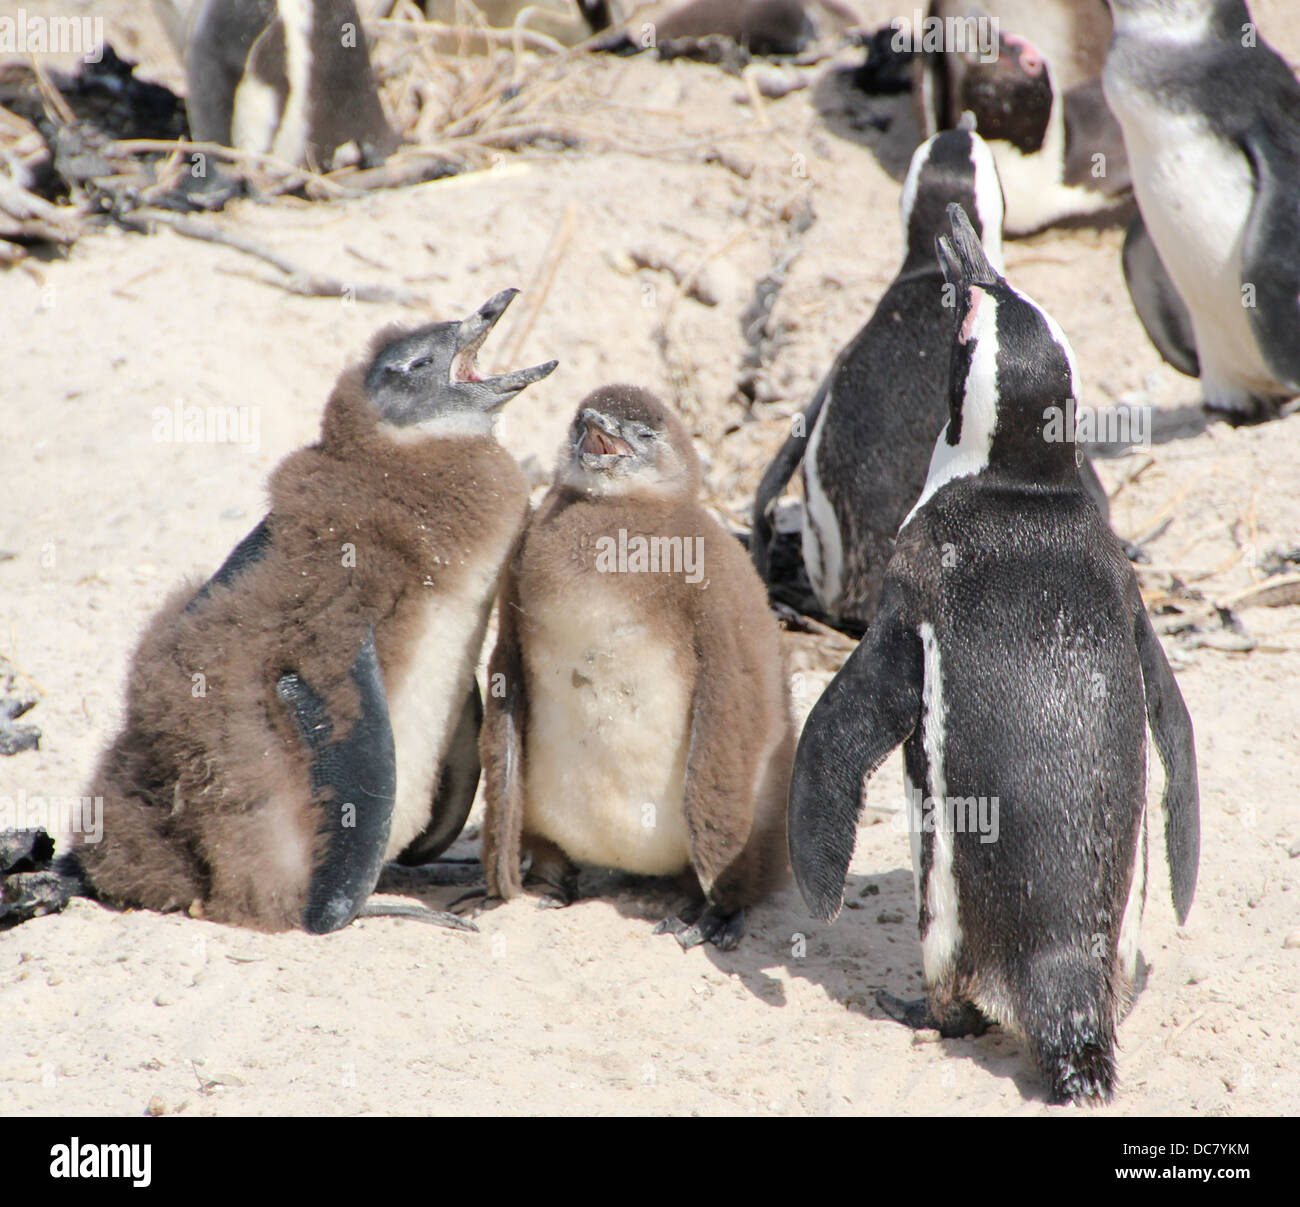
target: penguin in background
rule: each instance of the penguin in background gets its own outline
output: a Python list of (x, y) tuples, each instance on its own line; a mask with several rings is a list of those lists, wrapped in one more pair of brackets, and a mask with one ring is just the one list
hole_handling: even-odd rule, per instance
[[(913, 155), (899, 204), (906, 251), (898, 274), (867, 323), (841, 353), (761, 481), (754, 503), (750, 549), (759, 576), (771, 585), (774, 598), (808, 611), (808, 606), (779, 576), (772, 557), (774, 506), (797, 466), (801, 469), (804, 498), (801, 541), (803, 563), (821, 618), (857, 636), (871, 622), (899, 526), (922, 490), (934, 444), (948, 416), (946, 390), (951, 332), (951, 304), (936, 250), (936, 237), (947, 228), (946, 205), (956, 201), (966, 210), (991, 264), (1001, 269), (1003, 197), (993, 156), (967, 113), (957, 129), (933, 134)], [(1090, 462), (1081, 471), (1103, 517), (1109, 502)]]
[(1139, 212), (1125, 240), (1123, 267), (1135, 309), (1153, 343), (1171, 366), (1200, 379), (1206, 407), (1240, 423), (1275, 418), (1284, 402), (1300, 393), (1300, 205), (1300, 85), (1282, 58), (1260, 38), (1243, 0), (1110, 0), (1115, 26), (1103, 77), (1106, 96), (1123, 129)]
[(800, 54), (825, 31), (841, 32), (858, 23), (858, 13), (840, 0), (670, 0), (664, 3), (625, 4), (621, 28), (597, 42), (592, 49), (630, 55), (652, 48), (688, 54), (701, 50), (704, 39), (725, 39), (753, 56), (784, 56)]
[[(964, 50), (949, 46), (917, 55), (914, 64), (914, 93), (922, 135), (956, 127), (963, 112), (971, 111), (996, 160), (1006, 199), (1004, 233), (1013, 239), (1069, 219), (1110, 219), (1129, 205), (1130, 180), (1119, 125), (1107, 107), (1100, 79), (1111, 27), (1105, 0), (932, 0), (927, 17), (946, 25), (963, 20), (972, 33)], [(974, 31), (982, 32), (986, 43), (977, 46)]]
[[(579, 45), (612, 24), (621, 6), (618, 0), (474, 0), (474, 7), (489, 28), (508, 29), (520, 25), (568, 46)], [(422, 6), (428, 20), (448, 25), (463, 25), (469, 11), (462, 0), (423, 0)]]
[(812, 710), (799, 744), (790, 794), (789, 829), (794, 876), (814, 916), (830, 921), (840, 909), (867, 777), (902, 742), (908, 794), (907, 807), (927, 997), (907, 1003), (883, 992), (876, 1000), (892, 1018), (948, 1036), (976, 1034), (995, 1021), (1023, 1036), (1056, 1103), (1109, 1101), (1115, 1087), (1114, 1032), (1133, 990), (1146, 882), (1146, 724), (1165, 767), (1165, 829), (1175, 911), (1181, 925), (1193, 901), (1199, 850), (1199, 801), (1192, 725), (1124, 552), (1083, 491), (1071, 443), (1049, 439), (1049, 413), (1075, 395), (1073, 353), (1055, 321), (1001, 278), (959, 206), (950, 207), (952, 235), (940, 242), (940, 263), (957, 293), (948, 396), (950, 418), (935, 448), (925, 489), (902, 528), (870, 630)]
[(614, 384), (595, 391), (580, 404), (561, 454), (553, 485), (530, 521), (511, 560), (503, 584), (481, 747), (485, 786), (484, 863), (489, 897), (506, 900), (524, 891), (523, 859), (530, 860), (529, 881), (559, 905), (575, 899), (579, 862), (652, 877), (682, 875), (693, 882), (689, 907), (659, 925), (685, 949), (707, 941), (728, 951), (742, 938), (746, 911), (786, 878), (785, 803), (795, 742), (788, 686), (777, 627), (760, 584), (739, 545), (697, 502), (701, 470), (688, 431), (672, 411), (647, 390)]
[(173, 0), (155, 0), (155, 6), (186, 67), (187, 107), (192, 138), (270, 155), (292, 164), (320, 170), (380, 161), (393, 151), (400, 141), (384, 114), (362, 24), (354, 0), (196, 0), (182, 7)]
[(386, 860), (428, 861), (453, 841), (469, 813), (479, 775), (477, 740), (481, 706), (474, 670), (502, 568), (527, 511), (528, 487), (514, 460), (492, 435), (493, 415), (518, 392), (552, 372), (555, 362), (497, 376), (481, 376), (474, 357), (517, 291), (506, 289), (464, 320), (380, 331), (363, 361), (342, 374), (325, 407), (320, 442), (286, 457), (270, 478), (270, 512), (204, 585), (178, 588), (148, 625), (130, 666), (123, 728), (101, 757), (87, 793), (103, 799), (102, 838), (81, 834), (50, 869), (37, 860), (29, 876), (63, 878), (62, 902), (13, 875), (3, 888), (9, 902), (30, 890), (31, 912), (47, 912), (81, 891), (111, 904), (174, 911), (260, 930), (335, 931), (359, 915), (399, 914), (461, 927), (461, 919), (416, 907), (363, 907)]

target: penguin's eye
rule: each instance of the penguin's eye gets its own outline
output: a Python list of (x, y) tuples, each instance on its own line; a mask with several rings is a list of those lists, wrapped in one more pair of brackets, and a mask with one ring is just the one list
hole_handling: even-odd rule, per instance
[(650, 429), (642, 428), (635, 433), (637, 439), (644, 442), (653, 439), (655, 433)]
[(423, 356), (412, 361), (407, 367), (408, 371), (415, 371), (427, 367), (433, 363), (433, 358), (429, 356)]

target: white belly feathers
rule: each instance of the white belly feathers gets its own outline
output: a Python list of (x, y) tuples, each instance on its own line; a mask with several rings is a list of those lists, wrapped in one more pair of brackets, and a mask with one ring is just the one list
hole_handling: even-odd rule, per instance
[(1135, 191), (1144, 222), (1172, 280), (1191, 315), (1206, 400), (1219, 407), (1241, 410), (1255, 393), (1276, 393), (1274, 377), (1260, 354), (1242, 292), (1244, 230), (1254, 201), (1253, 175), (1244, 154), (1220, 141), (1199, 114), (1171, 112), (1120, 77), (1107, 79), (1107, 93), (1123, 126)]
[(499, 557), (486, 555), (476, 566), (468, 567), (458, 591), (446, 595), (428, 587), (429, 598), (424, 602), (420, 636), (401, 680), (388, 685), (389, 714), (394, 736), (397, 777), (395, 806), (384, 859), (391, 859), (423, 831), (430, 817), (433, 794), (448, 741), (470, 689), (499, 572)]
[(683, 806), (683, 787), (690, 740), (690, 677), (669, 645), (627, 613), (626, 599), (598, 590), (585, 597), (533, 601), (529, 609), (530, 638), (524, 645), (529, 699), (526, 753), (524, 831), (554, 841), (574, 860), (649, 875), (675, 874), (689, 865), (690, 851)]

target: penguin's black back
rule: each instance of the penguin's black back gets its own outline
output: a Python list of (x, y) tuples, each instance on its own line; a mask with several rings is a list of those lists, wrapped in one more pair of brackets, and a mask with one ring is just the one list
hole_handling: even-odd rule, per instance
[(946, 389), (951, 339), (951, 312), (942, 307), (943, 280), (937, 264), (902, 273), (885, 294), (872, 317), (845, 350), (834, 372), (830, 396), (820, 421), (823, 431), (817, 444), (816, 476), (834, 505), (841, 529), (843, 601), (839, 614), (869, 622), (875, 610), (882, 578), (900, 524), (923, 489), (934, 444), (948, 416)]
[(987, 472), (941, 486), (901, 535), (892, 574), (902, 575), (938, 650), (942, 699), (942, 769), (927, 767), (925, 718), (907, 743), (907, 764), (914, 783), (934, 785), (939, 770), (945, 796), (997, 798), (998, 840), (984, 844), (978, 834), (953, 834), (953, 865), (960, 901), (963, 962), (974, 968), (1000, 967), (1010, 984), (1026, 990), (1034, 958), (1053, 948), (1088, 951), (1099, 934), (1114, 946), (1126, 901), (1145, 790), (1145, 715), (1142, 675), (1134, 633), (1137, 585), (1120, 546), (1080, 486), (1036, 487), (1002, 481)]

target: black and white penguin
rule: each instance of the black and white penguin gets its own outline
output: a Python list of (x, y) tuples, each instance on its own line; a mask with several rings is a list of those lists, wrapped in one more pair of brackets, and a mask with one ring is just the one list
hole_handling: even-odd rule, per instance
[[(801, 465), (804, 499), (801, 540), (803, 563), (822, 618), (848, 631), (860, 633), (871, 621), (899, 525), (922, 491), (935, 441), (948, 417), (946, 389), (951, 331), (951, 290), (946, 290), (936, 250), (935, 237), (947, 228), (946, 205), (959, 202), (969, 214), (991, 264), (1001, 269), (1003, 196), (990, 148), (966, 120), (962, 128), (933, 135), (915, 151), (899, 202), (906, 250), (900, 270), (870, 319), (843, 351), (765, 474), (756, 495), (750, 549), (760, 576), (776, 589), (773, 596), (799, 607), (798, 599), (784, 596), (771, 560), (773, 507), (797, 465)], [(1081, 466), (1089, 491), (1104, 516), (1109, 512), (1106, 496), (1089, 461)]]
[(1075, 394), (1074, 355), (1056, 322), (998, 275), (960, 207), (952, 206), (952, 238), (940, 244), (944, 273), (957, 290), (947, 426), (936, 445), (924, 491), (901, 531), (871, 628), (811, 712), (798, 749), (790, 796), (789, 830), (795, 876), (814, 915), (829, 920), (839, 912), (867, 777), (903, 742), (912, 851), (927, 998), (909, 1004), (882, 993), (878, 1003), (900, 1021), (952, 1035), (978, 1033), (992, 1020), (1021, 1033), (1046, 1079), (1051, 1102), (1108, 1100), (1114, 1091), (1114, 1030), (1132, 991), (1146, 876), (1145, 770), (1147, 722), (1166, 770), (1165, 825), (1175, 911), (1185, 921), (1195, 889), (1199, 847), (1198, 789), (1192, 725), (1123, 550), (1083, 491), (1071, 442), (1053, 440), (1051, 420)]
[(1283, 401), (1300, 394), (1300, 238), (1300, 85), (1282, 58), (1260, 38), (1243, 0), (1111, 0), (1115, 28), (1103, 76), (1106, 96), (1123, 129), (1140, 217), (1128, 237), (1124, 267), (1138, 315), (1163, 356), (1180, 371), (1198, 374), (1207, 407), (1246, 422), (1273, 417)]
[(934, 0), (929, 7), (926, 26), (912, 34), (921, 41), (932, 30), (937, 49), (922, 49), (915, 62), (915, 95), (922, 134), (956, 126), (964, 112), (971, 112), (996, 161), (1006, 200), (1004, 233), (1011, 238), (1069, 219), (1105, 219), (1127, 204), (1130, 183), (1119, 126), (1107, 108), (1100, 80), (1111, 25), (1105, 0)]
[(272, 155), (289, 163), (325, 170), (350, 163), (379, 161), (391, 152), (399, 141), (384, 115), (361, 21), (353, 0), (195, 0), (186, 14), (182, 50), (187, 76), (187, 108), (193, 138)]
[[(507, 289), (464, 320), (379, 332), (364, 362), (344, 372), (326, 404), (320, 441), (287, 457), (270, 478), (270, 511), (205, 585), (180, 587), (151, 621), (131, 662), (123, 728), (102, 756), (87, 792), (103, 800), (102, 838), (80, 837), (55, 869), (108, 903), (192, 914), (261, 930), (334, 931), (357, 917), (389, 858), (433, 858), (457, 836), (469, 811), (478, 779), (477, 737), (481, 708), (474, 668), (503, 566), (528, 510), (528, 486), (513, 459), (492, 436), (493, 415), (520, 390), (550, 373), (556, 362), (488, 378), (477, 372), (475, 355), (516, 292)], [(462, 926), (448, 914), (429, 918)]]
[(991, 261), (1001, 266), (1002, 196), (992, 156), (982, 138), (967, 128), (933, 134), (913, 155), (899, 204), (906, 251), (900, 270), (868, 322), (844, 348), (762, 479), (754, 504), (751, 553), (760, 577), (770, 582), (773, 508), (797, 466), (801, 467), (804, 496), (802, 550), (805, 569), (822, 613), (830, 620), (864, 627), (870, 622), (898, 526), (922, 489), (931, 451), (947, 416), (945, 394), (951, 315), (935, 248), (936, 235), (946, 227), (945, 204), (958, 200), (968, 209)]

